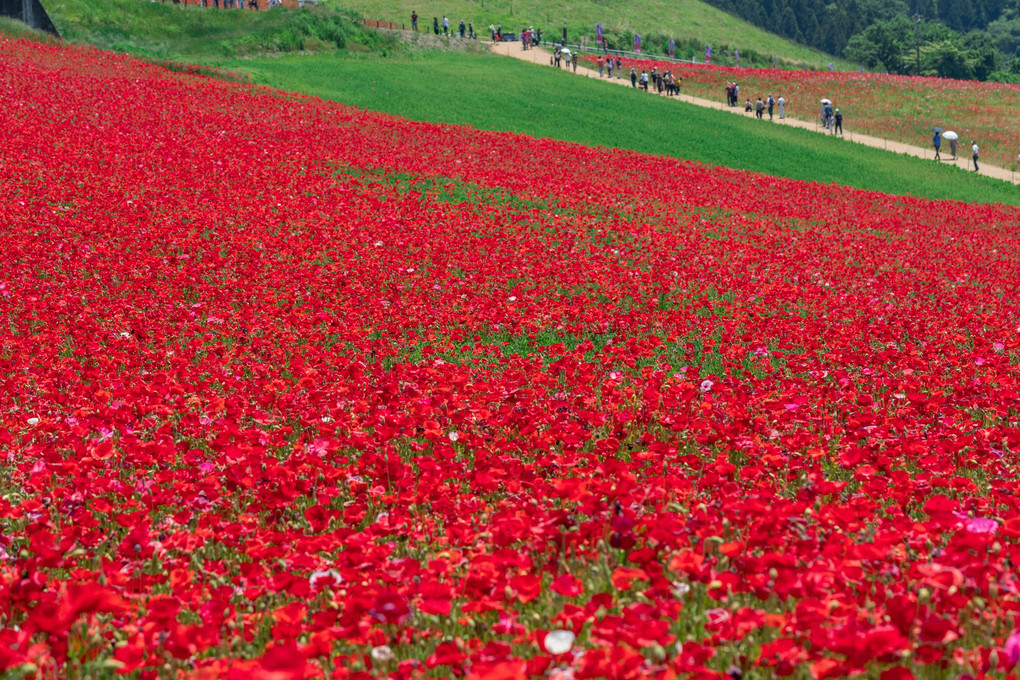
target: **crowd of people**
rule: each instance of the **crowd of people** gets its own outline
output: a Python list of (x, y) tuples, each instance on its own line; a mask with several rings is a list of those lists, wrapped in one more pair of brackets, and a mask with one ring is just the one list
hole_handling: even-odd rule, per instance
[[(199, 0), (200, 7), (208, 7), (228, 9), (247, 9), (256, 11), (260, 9), (259, 0)], [(268, 0), (266, 4), (267, 8), (279, 7), (283, 5), (282, 0)], [(305, 0), (298, 0), (299, 8), (304, 6)], [(307, 0), (314, 4), (317, 0)]]
[(648, 92), (651, 85), (651, 91), (670, 96), (679, 95), (683, 78), (669, 71), (661, 72), (654, 66), (650, 72), (642, 69), (639, 75), (635, 68), (631, 66), (630, 75), (632, 88), (639, 87)]
[[(443, 16), (441, 24), (438, 17), (434, 17), (432, 25), (434, 34), (437, 35), (451, 36), (451, 31), (450, 22), (447, 16)], [(462, 19), (459, 24), (453, 35), (462, 38), (475, 39), (473, 24)], [(419, 16), (416, 11), (412, 11), (411, 16), (412, 31), (418, 32), (418, 22)]]

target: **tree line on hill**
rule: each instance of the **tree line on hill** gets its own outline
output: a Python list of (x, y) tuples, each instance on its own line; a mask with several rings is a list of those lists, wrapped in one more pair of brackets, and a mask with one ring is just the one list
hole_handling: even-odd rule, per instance
[[(830, 0), (706, 0), (711, 4), (782, 36), (862, 64), (870, 69), (900, 74), (914, 74), (920, 64), (921, 74), (955, 78), (1020, 82), (1020, 0), (843, 0), (837, 3)], [(920, 24), (915, 26), (915, 16), (920, 16)]]

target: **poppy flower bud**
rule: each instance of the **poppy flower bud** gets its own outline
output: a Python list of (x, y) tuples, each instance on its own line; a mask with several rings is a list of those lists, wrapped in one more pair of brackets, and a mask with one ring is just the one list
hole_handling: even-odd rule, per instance
[(778, 570), (774, 567), (773, 567), (769, 569), (768, 574), (771, 580), (773, 580), (773, 581), (778, 578)]
[(660, 645), (656, 643), (648, 649), (648, 655), (653, 662), (660, 663), (666, 660), (667, 656), (666, 650)]
[(516, 592), (511, 586), (507, 585), (504, 590), (504, 595), (507, 600), (513, 600), (516, 596)]
[(999, 665), (999, 655), (997, 649), (990, 652), (988, 661), (989, 667), (993, 670), (997, 669)]

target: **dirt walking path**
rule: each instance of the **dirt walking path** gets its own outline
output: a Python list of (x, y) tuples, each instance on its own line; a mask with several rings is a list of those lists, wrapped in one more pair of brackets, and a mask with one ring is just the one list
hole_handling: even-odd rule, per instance
[[(934, 153), (932, 148), (919, 147), (895, 141), (854, 132), (851, 126), (845, 133), (846, 140), (872, 147), (932, 160)], [(550, 51), (543, 48), (523, 49), (520, 42), (493, 43), (492, 51), (497, 54), (508, 56), (549, 67)], [(682, 94), (675, 98), (695, 105), (745, 116), (754, 116), (744, 112), (743, 106), (730, 107), (720, 102)], [(949, 153), (948, 142), (943, 145), (943, 163), (957, 166), (964, 170), (971, 171), (970, 145), (960, 141), (958, 158), (954, 161)], [(992, 166), (979, 161), (980, 174), (1015, 183), (1020, 182), (1020, 174), (1015, 174), (1008, 169)], [(829, 133), (817, 123), (789, 117), (782, 119), (776, 117), (772, 123), (800, 128), (823, 134)], [(579, 65), (576, 71), (577, 76), (600, 79), (597, 69)], [(629, 70), (625, 67), (626, 78), (601, 78), (604, 82), (630, 87)]]

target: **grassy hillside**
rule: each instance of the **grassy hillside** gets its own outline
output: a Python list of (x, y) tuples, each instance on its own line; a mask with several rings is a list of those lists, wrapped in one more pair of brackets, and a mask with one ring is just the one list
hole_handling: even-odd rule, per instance
[[(515, 32), (525, 25), (541, 28), (546, 36), (558, 39), (564, 26), (568, 26), (568, 39), (574, 43), (582, 34), (594, 39), (596, 23), (601, 23), (606, 31), (618, 31), (627, 35), (625, 49), (632, 49), (634, 32), (642, 33), (647, 47), (653, 34), (678, 40), (692, 38), (698, 46), (697, 59), (704, 59), (704, 45), (713, 45), (713, 58), (720, 63), (729, 63), (734, 56), (719, 49), (723, 44), (741, 50), (746, 65), (751, 50), (771, 60), (771, 55), (814, 68), (827, 68), (829, 61), (835, 61), (837, 68), (854, 69), (852, 64), (768, 32), (699, 0), (343, 0), (343, 4), (367, 18), (409, 23), (412, 9), (420, 14), (420, 29), (431, 29), (432, 17), (448, 16), (454, 26), (462, 19), (473, 22), (477, 32), (485, 31), (490, 24), (499, 24)], [(688, 58), (693, 54), (681, 52), (676, 56)]]
[(853, 144), (841, 139), (710, 110), (503, 57), (446, 53), (427, 53), (412, 59), (339, 58), (327, 56), (291, 56), (232, 61), (223, 66), (249, 73), (256, 82), (420, 120), (465, 124), (476, 127), (672, 156), (775, 175), (902, 194), (978, 202), (1020, 203), (1016, 188), (1004, 182), (906, 156)]
[(392, 37), (362, 28), (357, 15), (329, 6), (309, 7), (303, 10), (287, 7), (264, 11), (221, 10), (140, 0), (46, 0), (46, 8), (65, 40), (154, 57), (190, 60), (204, 60), (258, 53), (300, 51), (332, 51), (348, 48), (371, 50), (385, 54), (396, 44)]

